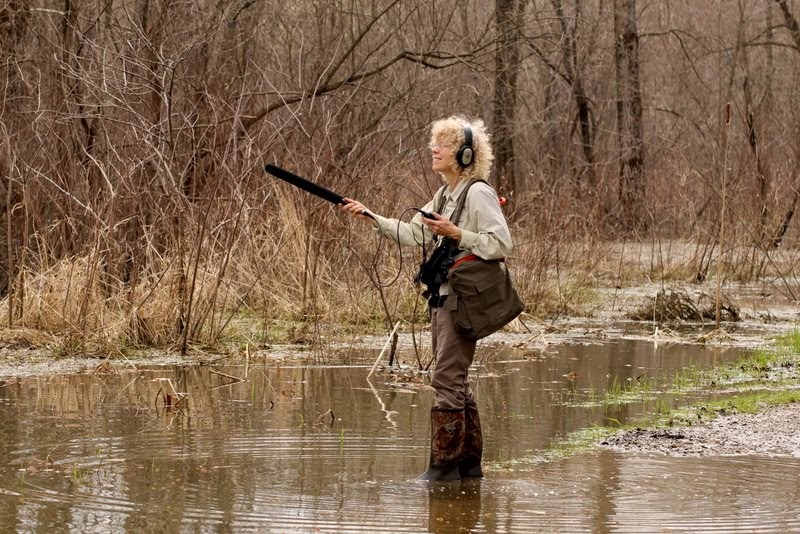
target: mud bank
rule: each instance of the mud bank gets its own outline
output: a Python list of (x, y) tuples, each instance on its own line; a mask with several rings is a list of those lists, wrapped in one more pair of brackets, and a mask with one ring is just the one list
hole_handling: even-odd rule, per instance
[(759, 455), (800, 457), (800, 403), (766, 408), (759, 413), (722, 415), (709, 422), (692, 426), (653, 430), (639, 429), (617, 433), (603, 440), (598, 447), (620, 452), (636, 454), (656, 454), (674, 456), (728, 456)]

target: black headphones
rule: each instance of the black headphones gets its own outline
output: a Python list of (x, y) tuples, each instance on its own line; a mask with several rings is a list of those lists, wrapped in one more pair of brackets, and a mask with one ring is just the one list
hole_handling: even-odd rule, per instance
[(465, 168), (469, 166), (473, 163), (474, 151), (472, 144), (472, 131), (470, 127), (464, 124), (464, 143), (459, 148), (456, 154), (456, 161), (460, 167)]

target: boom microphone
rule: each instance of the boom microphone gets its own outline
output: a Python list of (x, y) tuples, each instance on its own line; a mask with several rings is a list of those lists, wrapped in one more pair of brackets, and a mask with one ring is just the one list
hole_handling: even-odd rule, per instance
[(320, 185), (310, 181), (282, 168), (268, 163), (265, 167), (266, 172), (314, 195), (335, 204), (345, 204), (347, 203), (342, 196)]
[[(310, 181), (280, 167), (270, 164), (265, 164), (265, 171), (272, 175), (285, 181), (318, 197), (338, 205), (343, 205), (349, 203), (342, 196), (320, 185)], [(361, 213), (373, 219), (375, 218), (372, 214), (365, 210)]]

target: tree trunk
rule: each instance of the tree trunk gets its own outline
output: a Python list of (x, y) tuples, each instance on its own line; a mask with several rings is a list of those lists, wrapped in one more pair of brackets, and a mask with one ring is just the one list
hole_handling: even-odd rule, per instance
[(585, 88), (581, 63), (578, 53), (578, 39), (577, 30), (581, 7), (580, 2), (576, 2), (576, 14), (573, 25), (569, 26), (561, 0), (551, 0), (560, 23), (562, 35), (561, 42), (561, 47), (566, 78), (571, 87), (572, 94), (576, 107), (576, 112), (584, 162), (583, 168), (577, 173), (579, 186), (586, 186), (583, 191), (594, 192), (597, 184), (595, 167), (593, 122), (592, 118), (591, 103)]
[(756, 177), (758, 192), (759, 225), (757, 238), (760, 243), (767, 243), (769, 232), (768, 228), (769, 214), (768, 198), (771, 180), (768, 161), (763, 152), (762, 142), (758, 125), (757, 109), (758, 105), (755, 103), (750, 79), (748, 53), (746, 48), (743, 52), (746, 73), (743, 83), (743, 92), (745, 100), (745, 116), (748, 144), (755, 160), (756, 170)]
[(500, 195), (509, 195), (516, 191), (518, 187), (515, 170), (514, 151), (515, 117), (517, 94), (517, 81), (521, 54), (520, 50), (525, 0), (496, 0), (496, 22), (498, 33), (497, 51), (495, 59), (496, 70), (493, 120), (495, 161), (494, 172), (494, 182)]
[(0, 135), (5, 141), (0, 163), (3, 181), (0, 185), (0, 233), (4, 238), (6, 246), (0, 248), (0, 298), (9, 296), (7, 324), (10, 328), (12, 322), (13, 300), (12, 290), (15, 272), (14, 255), (20, 243), (22, 232), (20, 231), (19, 214), (14, 215), (13, 208), (19, 201), (19, 193), (14, 187), (12, 178), (14, 165), (13, 148), (17, 141), (11, 139), (19, 135), (19, 130), (13, 122), (13, 116), (19, 112), (18, 107), (23, 99), (24, 84), (18, 73), (17, 63), (20, 45), (28, 30), (30, 13), (23, 0), (10, 0), (0, 10), (0, 49), (6, 69), (4, 75), (4, 89), (0, 98)]
[[(798, 201), (800, 201), (800, 191), (797, 178), (792, 181), (794, 185), (793, 189), (794, 193), (789, 207), (785, 212), (777, 229), (773, 232), (768, 244), (773, 248), (779, 247), (786, 233), (793, 218)], [(775, 0), (781, 10), (786, 26), (790, 33), (796, 51), (800, 53), (800, 25), (787, 4), (785, 0)], [(769, 17), (767, 24), (771, 31), (771, 12), (768, 12)], [(796, 154), (800, 153), (797, 149)], [(771, 52), (769, 58), (772, 58)]]
[(620, 170), (620, 221), (625, 229), (633, 230), (647, 226), (644, 217), (645, 172), (643, 150), (643, 123), (640, 81), (639, 46), (636, 18), (636, 0), (614, 0), (615, 56), (617, 91), (617, 118)]

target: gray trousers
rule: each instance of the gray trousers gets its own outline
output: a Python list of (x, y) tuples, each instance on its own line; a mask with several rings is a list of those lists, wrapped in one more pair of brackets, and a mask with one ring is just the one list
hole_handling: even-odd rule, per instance
[(466, 405), (475, 403), (474, 397), (469, 384), (468, 370), (473, 361), (476, 348), (476, 341), (465, 338), (457, 332), (451, 313), (443, 308), (431, 308), (431, 319), (432, 347), (436, 360), (431, 380), (434, 391), (434, 406), (438, 408), (455, 409), (463, 409)]

